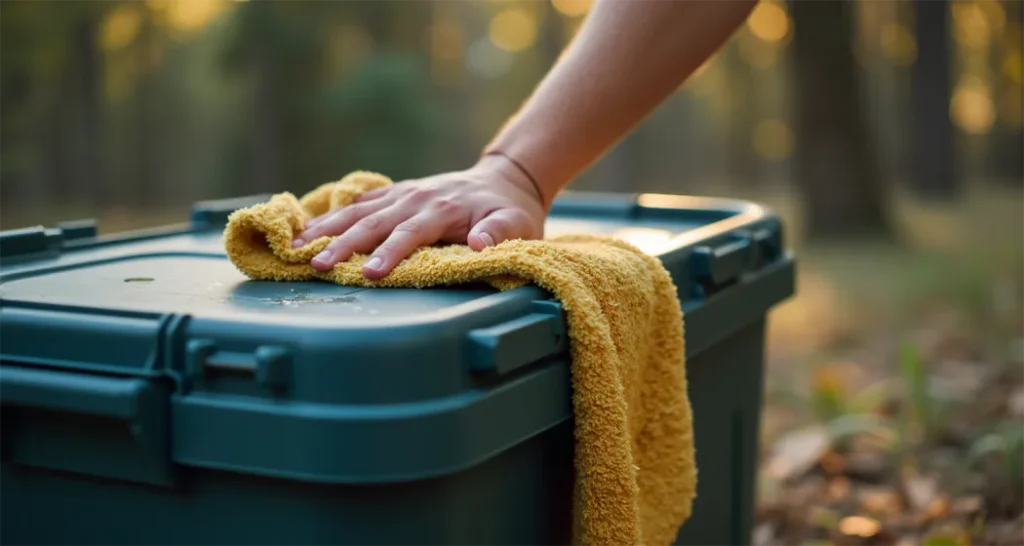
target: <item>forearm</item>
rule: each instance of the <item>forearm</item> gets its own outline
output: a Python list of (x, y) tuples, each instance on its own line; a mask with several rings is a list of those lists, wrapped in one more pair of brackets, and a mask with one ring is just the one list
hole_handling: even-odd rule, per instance
[(573, 42), (515, 117), (507, 123), (486, 148), (484, 152), (499, 151), (516, 161), (536, 180), (548, 205), (562, 187), (601, 156), (658, 105), (727, 40), (749, 14), (757, 0), (597, 0)]

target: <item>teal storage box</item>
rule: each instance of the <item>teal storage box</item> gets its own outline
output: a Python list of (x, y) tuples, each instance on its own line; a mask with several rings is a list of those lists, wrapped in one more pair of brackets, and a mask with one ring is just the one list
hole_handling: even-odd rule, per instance
[[(187, 224), (100, 238), (89, 221), (0, 233), (0, 539), (4, 544), (563, 544), (570, 541), (574, 446), (565, 315), (550, 293), (531, 285), (504, 292), (482, 285), (425, 289), (366, 289), (322, 283), (249, 282), (225, 257), (220, 236), (229, 212), (268, 197), (197, 203)], [(597, 232), (617, 235), (660, 257), (675, 280), (683, 306), (699, 480), (693, 515), (680, 531), (677, 544), (744, 544), (750, 541), (761, 401), (766, 313), (794, 291), (794, 259), (784, 248), (782, 224), (775, 215), (751, 203), (675, 196), (567, 193), (555, 202), (547, 232)]]

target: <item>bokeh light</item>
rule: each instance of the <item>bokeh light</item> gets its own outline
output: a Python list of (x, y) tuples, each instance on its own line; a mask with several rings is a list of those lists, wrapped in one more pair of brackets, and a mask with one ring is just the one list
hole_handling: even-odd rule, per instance
[(979, 6), (985, 15), (994, 33), (998, 33), (1002, 31), (1006, 22), (1006, 16), (1005, 11), (999, 0), (976, 0)]
[(783, 40), (789, 32), (789, 19), (784, 9), (774, 2), (762, 1), (756, 7), (747, 20), (747, 26), (756, 37), (766, 42), (773, 43)]
[(531, 13), (521, 8), (507, 8), (498, 13), (491, 21), (489, 27), (489, 38), (494, 45), (508, 52), (518, 52), (530, 47), (535, 42), (537, 35), (537, 23)]
[(955, 39), (961, 44), (970, 49), (980, 50), (985, 48), (989, 45), (991, 37), (991, 30), (989, 22), (982, 8), (976, 2), (957, 2), (953, 4), (952, 15)]
[(969, 134), (982, 135), (990, 131), (995, 121), (995, 108), (990, 94), (990, 90), (979, 78), (969, 77), (960, 81), (954, 91), (950, 106), (950, 113), (953, 121), (960, 129)]
[(908, 27), (898, 23), (889, 23), (882, 28), (880, 36), (881, 51), (886, 58), (900, 65), (907, 66), (915, 62), (917, 54), (917, 46), (915, 38)]
[(557, 11), (566, 16), (573, 17), (577, 17), (586, 14), (589, 10), (592, 4), (592, 0), (552, 0), (552, 5)]
[(167, 21), (178, 30), (187, 31), (195, 31), (201, 29), (227, 8), (230, 4), (221, 0), (169, 0), (162, 3), (166, 6), (163, 11)]
[(139, 30), (141, 22), (141, 15), (135, 5), (129, 4), (123, 4), (112, 11), (104, 22), (102, 32), (102, 46), (109, 51), (121, 49), (130, 44), (135, 38)]

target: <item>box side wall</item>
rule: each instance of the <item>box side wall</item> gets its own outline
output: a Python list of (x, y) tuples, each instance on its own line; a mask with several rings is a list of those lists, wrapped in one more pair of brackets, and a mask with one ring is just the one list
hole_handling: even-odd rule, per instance
[(568, 544), (570, 528), (572, 445), (571, 423), (566, 423), (533, 438), (468, 471), (440, 478), (408, 483), (360, 486), (312, 484), (210, 470), (186, 470), (179, 489), (160, 488), (3, 464), (0, 494), (0, 541), (6, 544), (333, 544)]
[(691, 517), (680, 530), (675, 545), (702, 546), (749, 544), (754, 505), (764, 366), (764, 342), (765, 322), (763, 317), (738, 330), (723, 341), (688, 361), (688, 385), (693, 413), (698, 477), (697, 493)]

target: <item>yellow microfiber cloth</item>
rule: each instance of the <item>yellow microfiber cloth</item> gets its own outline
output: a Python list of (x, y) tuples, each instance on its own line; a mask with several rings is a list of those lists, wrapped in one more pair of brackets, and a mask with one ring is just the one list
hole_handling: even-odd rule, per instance
[(317, 271), (309, 262), (331, 240), (326, 236), (295, 249), (290, 243), (310, 218), (349, 204), (362, 193), (393, 183), (381, 174), (357, 171), (336, 182), (325, 184), (298, 199), (290, 193), (276, 194), (267, 202), (233, 212), (225, 231), (225, 250), (232, 263), (251, 279), (286, 281), (322, 280), (352, 286), (375, 287), (427, 287), (484, 281), (503, 291), (531, 282), (552, 292), (566, 310), (571, 356), (576, 449), (576, 477), (573, 519), (573, 543), (614, 546), (671, 544), (679, 528), (690, 516), (696, 484), (692, 422), (684, 364), (683, 315), (673, 282), (660, 260), (622, 241), (603, 235), (569, 235), (540, 240), (511, 240), (477, 252), (464, 245), (435, 245), (418, 249), (384, 278), (374, 281), (364, 278), (360, 269), (368, 257), (359, 254), (327, 271)]

